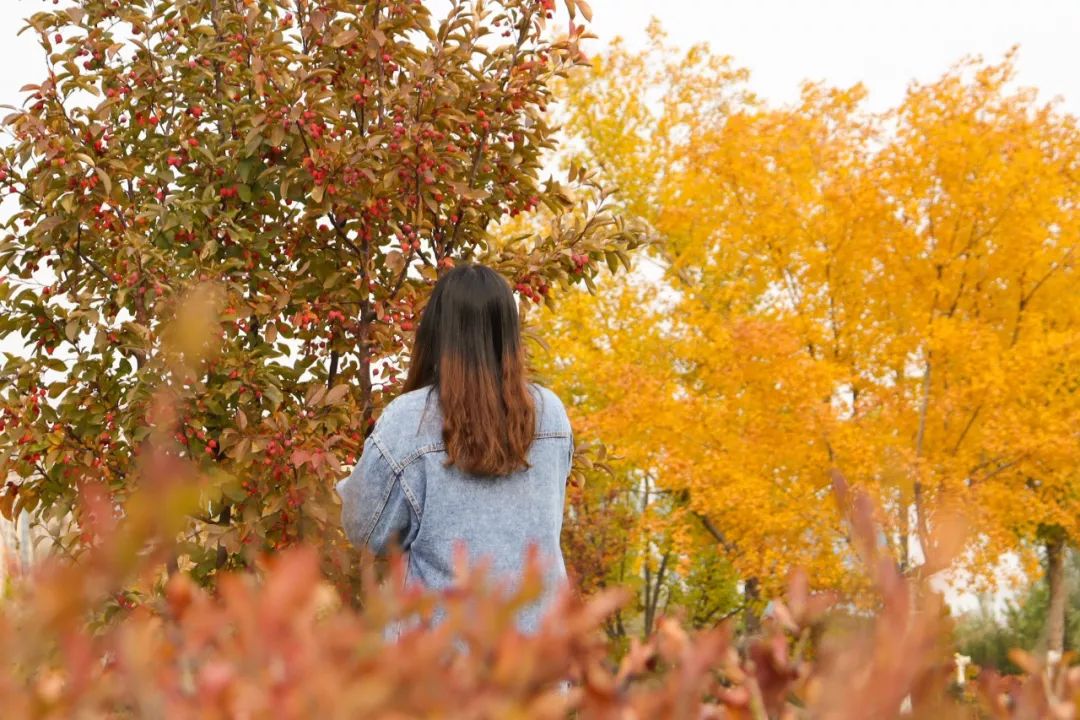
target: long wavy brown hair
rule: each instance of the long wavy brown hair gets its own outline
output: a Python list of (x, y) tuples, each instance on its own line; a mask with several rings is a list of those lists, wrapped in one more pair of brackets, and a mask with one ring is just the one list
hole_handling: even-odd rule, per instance
[(510, 286), (502, 276), (484, 265), (461, 265), (440, 277), (422, 314), (413, 349), (405, 392), (430, 386), (438, 394), (443, 418), (443, 436), (449, 464), (480, 476), (504, 476), (528, 466), (527, 457), (535, 432), (535, 405), (528, 384), (517, 309)]

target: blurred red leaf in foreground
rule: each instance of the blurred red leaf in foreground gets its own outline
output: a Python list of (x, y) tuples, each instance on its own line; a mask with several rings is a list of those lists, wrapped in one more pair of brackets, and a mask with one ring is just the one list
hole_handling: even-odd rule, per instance
[(740, 648), (727, 626), (700, 633), (688, 633), (675, 618), (663, 618), (648, 642), (635, 642), (619, 663), (613, 659), (601, 626), (626, 597), (617, 590), (585, 599), (566, 593), (536, 636), (523, 636), (514, 629), (515, 612), (537, 596), (536, 567), (514, 596), (490, 582), (482, 568), (462, 568), (458, 587), (438, 595), (404, 587), (403, 562), (393, 560), (381, 584), (368, 563), (362, 612), (354, 609), (322, 575), (316, 550), (302, 546), (274, 556), (253, 571), (224, 575), (215, 590), (203, 588), (182, 572), (166, 572), (171, 542), (196, 479), (182, 463), (152, 453), (145, 461), (157, 479), (118, 508), (101, 488), (86, 487), (81, 514), (95, 542), (76, 564), (57, 557), (14, 582), (0, 617), (0, 697), (6, 718), (138, 717), (503, 718), (891, 718), (1074, 718), (1080, 693), (1080, 668), (1048, 669), (1032, 657), (1018, 658), (1028, 674), (1011, 679), (984, 673), (970, 695), (949, 686), (953, 675), (947, 612), (922, 577), (905, 577), (877, 552), (870, 505), (837, 480), (837, 494), (879, 595), (873, 611), (845, 610), (834, 598), (809, 593), (807, 578), (799, 571), (790, 576), (786, 602), (774, 602), (761, 635)]

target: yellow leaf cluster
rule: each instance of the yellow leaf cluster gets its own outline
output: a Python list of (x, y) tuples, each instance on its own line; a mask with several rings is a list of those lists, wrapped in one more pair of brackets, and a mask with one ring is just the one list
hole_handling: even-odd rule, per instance
[(806, 85), (798, 104), (768, 108), (745, 89), (746, 73), (699, 47), (682, 56), (666, 48), (658, 32), (648, 53), (635, 55), (618, 46), (568, 87), (569, 128), (623, 190), (625, 209), (647, 221), (662, 239), (661, 249), (625, 279), (611, 279), (596, 294), (566, 297), (560, 315), (544, 318), (553, 347), (548, 374), (570, 403), (579, 432), (600, 438), (670, 491), (688, 491), (690, 511), (719, 527), (738, 571), (768, 586), (794, 565), (808, 566), (819, 585), (845, 586), (851, 550), (829, 488), (832, 468), (872, 494), (881, 509), (885, 543), (905, 568), (917, 567), (943, 518), (959, 514), (972, 530), (971, 570), (988, 578), (992, 559), (1055, 526), (1080, 539), (1080, 285), (1074, 257), (1080, 230), (1080, 135), (1075, 118), (1013, 86), (1013, 57), (998, 64), (965, 61), (931, 84), (914, 86), (900, 106), (880, 114), (865, 109), (863, 90)]

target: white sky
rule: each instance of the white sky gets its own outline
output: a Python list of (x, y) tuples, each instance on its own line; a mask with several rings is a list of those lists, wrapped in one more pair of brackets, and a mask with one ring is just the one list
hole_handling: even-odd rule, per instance
[(870, 90), (870, 101), (876, 109), (897, 104), (911, 80), (932, 81), (963, 56), (977, 54), (996, 62), (1012, 45), (1020, 45), (1018, 82), (1040, 88), (1045, 99), (1060, 95), (1073, 112), (1080, 112), (1080, 3), (1067, 0), (673, 0), (589, 0), (594, 12), (593, 29), (602, 41), (621, 34), (633, 46), (643, 43), (645, 26), (652, 15), (660, 20), (672, 41), (682, 46), (707, 41), (714, 51), (732, 56), (736, 64), (751, 69), (751, 89), (768, 101), (787, 102), (796, 99), (800, 82), (809, 79), (845, 87), (862, 81)]
[[(751, 88), (767, 100), (783, 102), (795, 99), (800, 81), (811, 79), (844, 86), (862, 81), (869, 87), (875, 108), (897, 103), (911, 79), (931, 81), (962, 56), (975, 53), (995, 61), (1013, 44), (1020, 44), (1020, 83), (1039, 87), (1047, 98), (1060, 95), (1074, 112), (1080, 111), (1080, 1), (1073, 0), (713, 0), (590, 0), (594, 13), (593, 30), (604, 40), (620, 34), (633, 44), (640, 44), (651, 15), (659, 18), (675, 43), (684, 45), (704, 41), (752, 71)], [(24, 17), (39, 10), (53, 8), (51, 0), (0, 0), (0, 103), (14, 104), (21, 85), (41, 79), (42, 57), (31, 36), (14, 37)]]

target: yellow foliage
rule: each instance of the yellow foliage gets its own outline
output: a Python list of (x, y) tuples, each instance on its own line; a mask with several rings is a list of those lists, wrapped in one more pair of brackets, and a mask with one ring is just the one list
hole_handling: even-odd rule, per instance
[(996, 65), (965, 61), (935, 83), (913, 87), (900, 106), (883, 114), (867, 111), (861, 87), (839, 90), (809, 84), (793, 107), (769, 108), (744, 89), (745, 73), (701, 47), (677, 56), (656, 32), (651, 50), (636, 57), (617, 44), (586, 76), (570, 81), (570, 128), (624, 191), (626, 209), (649, 222), (662, 241), (661, 249), (631, 276), (608, 281), (597, 294), (566, 297), (561, 316), (545, 318), (553, 346), (552, 380), (569, 400), (580, 433), (598, 437), (668, 490), (688, 491), (690, 511), (719, 528), (737, 570), (774, 588), (792, 565), (806, 565), (819, 584), (845, 587), (850, 553), (829, 488), (832, 468), (872, 494), (881, 509), (885, 542), (904, 568), (914, 568), (943, 517), (960, 514), (973, 530), (969, 569), (988, 579), (994, 558), (1055, 526), (1080, 539), (1080, 288), (1074, 260), (1080, 224), (1080, 135), (1073, 117), (1012, 86), (1013, 58)]

